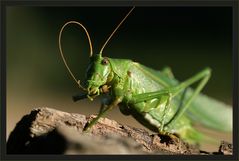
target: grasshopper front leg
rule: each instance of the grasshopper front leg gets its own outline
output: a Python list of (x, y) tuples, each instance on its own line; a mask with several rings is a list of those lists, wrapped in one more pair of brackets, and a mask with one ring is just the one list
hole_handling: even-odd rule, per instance
[(112, 109), (114, 109), (112, 108), (116, 106), (123, 100), (120, 98), (116, 98), (108, 105), (107, 106), (107, 102), (103, 102), (102, 106), (101, 107), (100, 111), (96, 118), (95, 118), (91, 121), (89, 122), (91, 123), (86, 124), (83, 130), (83, 131), (87, 131), (89, 129), (95, 124), (96, 124), (99, 119), (105, 114), (106, 114), (106, 112)]

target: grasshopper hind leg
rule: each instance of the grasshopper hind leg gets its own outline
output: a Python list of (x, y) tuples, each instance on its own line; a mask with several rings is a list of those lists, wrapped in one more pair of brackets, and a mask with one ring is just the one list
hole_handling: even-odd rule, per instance
[[(174, 132), (174, 130), (184, 139), (188, 140), (190, 142), (194, 140), (196, 140), (194, 141), (200, 140), (200, 135), (196, 130), (192, 128), (190, 124), (184, 116), (185, 111), (189, 108), (192, 102), (201, 91), (206, 84), (209, 79), (211, 75), (211, 71), (208, 67), (192, 77), (181, 83), (175, 86), (163, 89), (158, 91), (133, 95), (133, 96), (129, 102), (129, 103), (134, 104), (136, 104), (144, 101), (151, 100), (157, 98), (161, 98), (166, 95), (170, 95), (173, 97), (177, 96), (178, 94), (182, 94), (182, 100), (179, 106), (179, 109), (169, 121), (165, 123), (166, 122), (160, 122), (163, 123), (163, 128), (162, 126), (161, 131), (165, 131)], [(186, 91), (185, 89), (189, 87), (196, 82), (198, 82), (198, 83), (194, 91), (191, 95), (184, 99), (184, 96)], [(159, 113), (156, 111), (151, 114), (154, 118), (154, 120), (157, 120), (157, 117), (152, 115), (153, 114), (155, 115)], [(169, 108), (165, 108), (165, 112), (166, 114)], [(144, 112), (149, 113), (149, 110)], [(151, 111), (155, 108), (153, 107), (152, 107)], [(151, 119), (149, 119), (150, 123)]]

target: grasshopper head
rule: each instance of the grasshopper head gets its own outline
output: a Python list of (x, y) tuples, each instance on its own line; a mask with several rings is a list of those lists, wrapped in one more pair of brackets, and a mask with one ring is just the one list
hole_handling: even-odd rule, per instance
[(109, 59), (105, 57), (102, 57), (101, 54), (96, 54), (98, 55), (94, 55), (89, 59), (91, 59), (87, 69), (86, 76), (86, 82), (88, 94), (88, 96), (91, 95), (99, 95), (103, 88), (109, 81), (110, 80), (109, 76), (111, 71), (111, 67), (109, 61)]

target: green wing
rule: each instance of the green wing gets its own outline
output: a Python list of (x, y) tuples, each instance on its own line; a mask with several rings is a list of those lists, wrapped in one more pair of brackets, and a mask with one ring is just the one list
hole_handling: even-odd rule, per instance
[[(213, 98), (207, 96), (203, 94), (199, 94), (196, 99), (192, 102), (191, 107), (189, 107), (186, 113), (186, 114), (191, 120), (196, 121), (202, 124), (207, 127), (222, 131), (226, 131), (227, 132), (232, 131), (232, 107), (224, 103)], [(142, 68), (148, 75), (150, 77), (166, 87), (176, 85), (180, 82), (175, 79), (170, 78), (165, 74), (164, 73), (150, 68), (142, 65), (138, 64), (140, 68)], [(187, 90), (186, 99), (188, 96), (192, 94), (193, 90), (194, 89), (189, 88)]]
[[(193, 106), (189, 108), (188, 111), (187, 115), (192, 118), (192, 120), (198, 121), (199, 122), (208, 127), (213, 128), (217, 130), (223, 131), (227, 132), (232, 131), (232, 107), (224, 103), (214, 99), (202, 94), (201, 94), (193, 101), (192, 105)], [(189, 94), (192, 92), (190, 91), (187, 93)]]

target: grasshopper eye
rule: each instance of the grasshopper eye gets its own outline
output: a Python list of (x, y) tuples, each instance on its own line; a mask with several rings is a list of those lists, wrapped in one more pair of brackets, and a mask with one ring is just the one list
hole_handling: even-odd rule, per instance
[(107, 58), (104, 58), (101, 63), (103, 65), (107, 65), (109, 62)]

